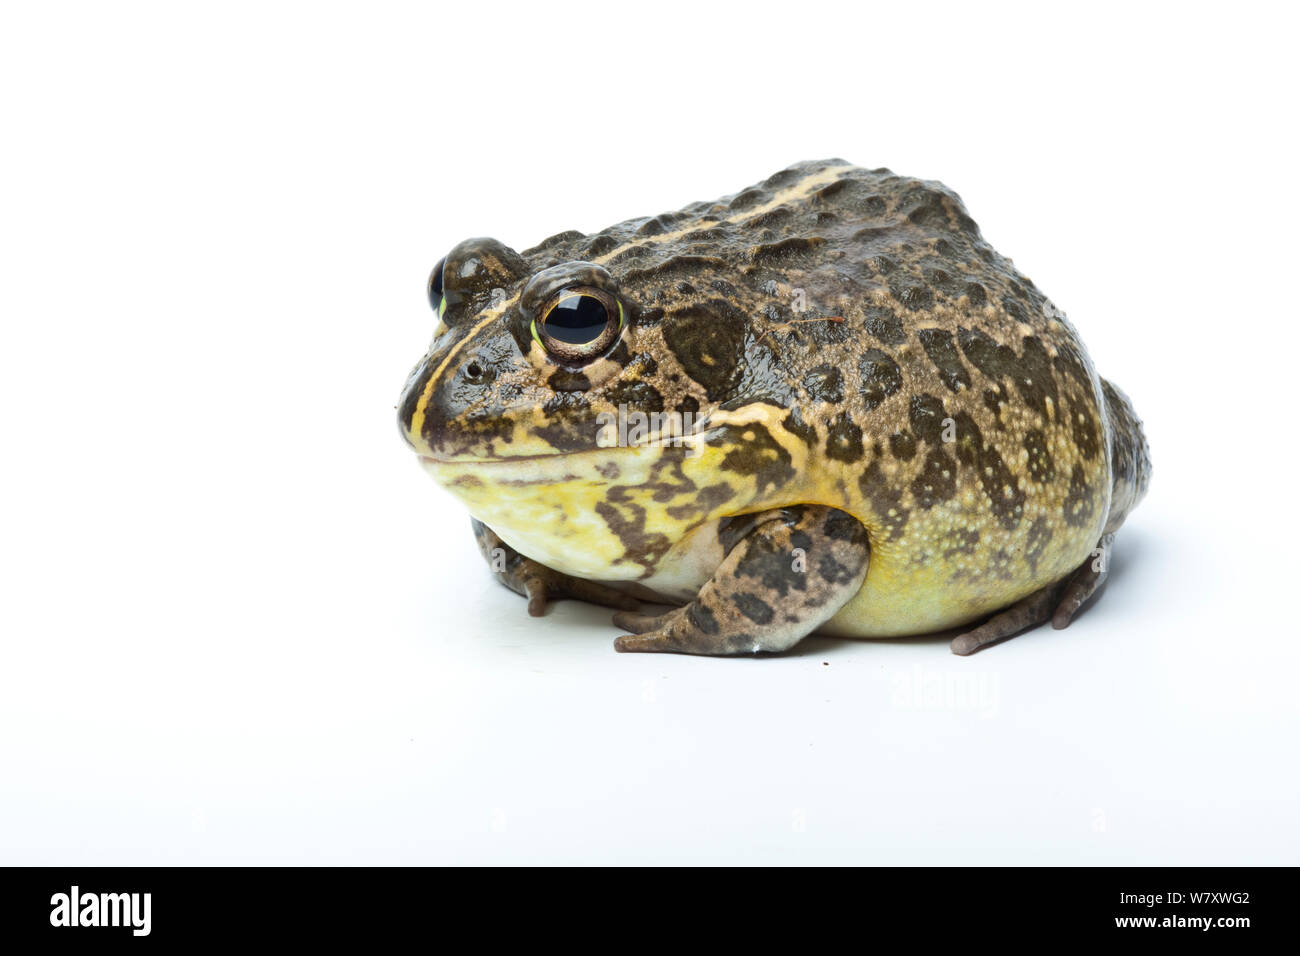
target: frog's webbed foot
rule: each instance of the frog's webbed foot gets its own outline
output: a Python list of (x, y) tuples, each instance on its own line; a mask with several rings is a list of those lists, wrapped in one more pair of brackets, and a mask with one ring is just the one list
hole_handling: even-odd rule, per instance
[(670, 652), (725, 655), (787, 650), (834, 615), (858, 590), (867, 572), (869, 552), (866, 530), (849, 514), (823, 506), (806, 505), (773, 510), (745, 518), (748, 528), (690, 604), (658, 616), (622, 612), (614, 616), (614, 624), (634, 633), (617, 638), (614, 648), (622, 652)]
[(991, 644), (996, 643), (1050, 620), (1055, 629), (1065, 628), (1079, 609), (1097, 590), (1107, 577), (1113, 534), (1105, 534), (1099, 541), (1096, 549), (1072, 574), (1039, 590), (995, 615), (979, 626), (954, 638), (951, 643), (952, 653), (964, 656)]
[(541, 616), (552, 599), (573, 598), (608, 607), (629, 611), (637, 610), (641, 605), (636, 599), (606, 585), (562, 573), (520, 554), (504, 542), (487, 526), (474, 518), (473, 529), (480, 549), (498, 581), (528, 599), (528, 613), (532, 616)]

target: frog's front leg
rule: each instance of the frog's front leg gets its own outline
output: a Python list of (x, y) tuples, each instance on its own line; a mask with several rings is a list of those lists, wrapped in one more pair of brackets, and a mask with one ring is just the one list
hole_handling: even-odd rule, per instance
[(868, 569), (869, 548), (866, 530), (853, 516), (826, 506), (805, 505), (778, 509), (734, 520), (722, 537), (741, 533), (713, 575), (690, 604), (660, 616), (626, 613), (615, 614), (614, 624), (634, 633), (617, 638), (616, 651), (671, 652), (723, 655), (787, 650), (830, 618), (859, 590)]
[(562, 573), (522, 555), (508, 545), (490, 528), (474, 518), (472, 524), (478, 545), (498, 581), (514, 591), (528, 598), (528, 614), (539, 617), (544, 612), (549, 600), (563, 598), (573, 598), (628, 611), (637, 610), (640, 605), (637, 600), (608, 586)]

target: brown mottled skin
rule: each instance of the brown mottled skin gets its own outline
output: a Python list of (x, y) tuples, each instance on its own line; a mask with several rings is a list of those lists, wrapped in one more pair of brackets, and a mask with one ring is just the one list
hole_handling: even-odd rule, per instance
[[(985, 242), (957, 196), (942, 185), (832, 160), (799, 164), (731, 197), (617, 225), (595, 235), (564, 232), (521, 254), (490, 238), (463, 241), (437, 268), (430, 285), (443, 316), (429, 351), (410, 376), (398, 411), (402, 432), (432, 476), (469, 505), (483, 549), (503, 582), (530, 597), (530, 612), (541, 613), (547, 596), (574, 596), (621, 608), (619, 649), (721, 654), (786, 649), (814, 630), (867, 638), (963, 628), (952, 649), (963, 654), (1050, 619), (1061, 628), (1102, 582), (1114, 533), (1146, 491), (1151, 463), (1140, 423), (1122, 392), (1098, 377), (1073, 326), (1026, 277)], [(600, 338), (576, 347), (556, 341), (553, 306), (577, 290), (610, 306)], [(619, 409), (680, 416), (676, 431), (659, 422), (617, 438), (607, 424)], [(629, 596), (680, 605), (655, 617), (629, 611)]]

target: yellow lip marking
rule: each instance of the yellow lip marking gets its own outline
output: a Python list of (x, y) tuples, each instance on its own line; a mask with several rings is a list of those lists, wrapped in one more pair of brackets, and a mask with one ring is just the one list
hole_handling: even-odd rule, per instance
[(518, 294), (504, 301), (497, 308), (488, 310), (480, 321), (476, 323), (466, 336), (452, 346), (448, 354), (429, 377), (412, 418), (409, 437), (414, 445), (421, 435), (427, 407), (437, 381), (455, 356), (479, 331), (503, 314), (518, 298)]
[[(742, 214), (717, 220), (708, 220), (693, 223), (678, 230), (651, 237), (643, 237), (620, 246), (593, 260), (597, 264), (604, 264), (626, 249), (638, 245), (651, 245), (674, 240), (688, 233), (725, 223), (734, 224), (763, 214), (790, 200), (804, 197), (817, 188), (835, 181), (842, 172), (855, 168), (850, 165), (829, 167), (778, 192), (767, 203), (747, 210)], [(414, 443), (421, 434), (427, 407), (435, 384), (457, 353), (485, 327), (504, 313), (519, 298), (517, 294), (486, 313), (465, 337), (454, 345), (444, 360), (430, 376), (412, 417), (409, 437)]]

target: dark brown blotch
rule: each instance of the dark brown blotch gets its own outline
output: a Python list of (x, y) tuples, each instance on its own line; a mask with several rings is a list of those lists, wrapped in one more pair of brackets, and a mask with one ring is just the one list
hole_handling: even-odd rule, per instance
[(838, 404), (843, 400), (842, 375), (838, 367), (830, 364), (823, 364), (815, 367), (804, 376), (802, 383), (810, 399), (815, 402)]
[(1015, 384), (1024, 401), (1046, 418), (1048, 400), (1059, 409), (1059, 397), (1051, 360), (1041, 342), (1036, 338), (1030, 336), (1023, 339), (1020, 360), (1022, 374), (1016, 378)]
[(957, 464), (942, 448), (932, 448), (927, 454), (921, 473), (911, 482), (911, 490), (918, 506), (926, 511), (955, 496), (957, 484), (956, 479)]
[(754, 246), (749, 252), (750, 260), (757, 264), (765, 264), (785, 262), (811, 256), (826, 241), (818, 236), (793, 236), (787, 238)]
[(648, 532), (646, 528), (646, 513), (643, 507), (628, 499), (627, 490), (614, 486), (607, 495), (607, 500), (596, 503), (595, 510), (624, 547), (624, 559), (642, 565), (645, 575), (649, 575), (662, 556), (670, 549), (672, 543), (666, 535), (656, 532)]
[(890, 452), (897, 459), (901, 461), (910, 461), (915, 455), (917, 448), (917, 442), (914, 436), (908, 431), (901, 431), (891, 435), (889, 441)]
[(917, 330), (917, 335), (926, 353), (936, 368), (942, 381), (950, 391), (957, 392), (970, 386), (971, 380), (954, 343), (953, 334), (947, 330), (934, 328)]
[(893, 297), (909, 311), (927, 310), (933, 307), (934, 301), (933, 292), (921, 278), (907, 274), (893, 275), (889, 281), (888, 286)]
[(666, 509), (668, 515), (677, 520), (684, 520), (697, 515), (707, 515), (730, 500), (734, 495), (734, 489), (725, 482), (702, 487), (688, 503), (672, 506)]
[(885, 345), (896, 346), (903, 344), (907, 340), (901, 320), (893, 310), (883, 306), (870, 306), (865, 311), (864, 326), (867, 332)]
[(926, 392), (912, 396), (909, 406), (909, 420), (913, 433), (922, 440), (932, 444), (937, 444), (941, 441), (946, 413), (942, 401)]
[(826, 450), (827, 457), (839, 461), (850, 463), (860, 460), (863, 453), (862, 430), (852, 419), (847, 412), (841, 412), (828, 424)]
[(629, 412), (655, 413), (664, 411), (663, 397), (660, 392), (643, 379), (633, 381), (619, 381), (607, 392), (606, 399), (615, 406), (625, 406)]
[(860, 523), (851, 515), (838, 509), (829, 509), (823, 527), (824, 534), (832, 540), (857, 541), (863, 534), (863, 529)]
[(1050, 360), (1041, 342), (1031, 335), (1022, 339), (1022, 350), (1019, 355), (1009, 346), (998, 343), (982, 330), (961, 328), (958, 332), (957, 341), (967, 358), (978, 370), (998, 384), (998, 398), (1005, 401), (1005, 390), (1002, 385), (1003, 379), (1010, 379), (1027, 404), (1046, 419), (1048, 399), (1055, 405), (1059, 400), (1057, 385)]
[(867, 410), (875, 409), (891, 396), (899, 392), (902, 386), (902, 376), (899, 367), (888, 354), (879, 349), (870, 349), (864, 352), (859, 362), (859, 369), (861, 381), (861, 392)]
[(901, 536), (909, 520), (910, 511), (901, 505), (902, 492), (888, 481), (881, 468), (878, 460), (873, 459), (871, 463), (859, 478), (859, 489), (884, 527), (886, 539), (890, 541)]
[(1023, 440), (1023, 445), (1028, 455), (1028, 472), (1030, 479), (1039, 484), (1045, 484), (1054, 480), (1056, 474), (1052, 457), (1045, 436), (1042, 431), (1034, 429), (1027, 432)]
[(960, 411), (954, 416), (956, 456), (962, 464), (974, 470), (988, 499), (990, 510), (1004, 529), (1011, 530), (1017, 526), (1021, 517), (1025, 500), (1025, 494), (995, 446), (984, 441), (981, 431), (967, 411)]
[(773, 620), (774, 614), (773, 608), (756, 595), (748, 592), (740, 592), (732, 596), (731, 601), (743, 615), (759, 625), (766, 625)]
[(810, 447), (816, 444), (818, 438), (815, 428), (804, 420), (801, 409), (796, 406), (791, 409), (782, 423), (783, 427)]
[[(780, 535), (750, 534), (744, 538), (742, 558), (736, 567), (736, 579), (743, 577), (759, 581), (760, 590), (772, 600), (788, 597), (793, 592), (805, 592), (809, 584), (807, 572), (796, 569), (789, 552), (795, 547), (809, 552), (814, 544), (807, 532), (794, 528), (786, 540), (782, 541)], [(791, 508), (783, 520), (794, 525), (802, 515), (802, 509)]]
[(725, 471), (754, 478), (760, 495), (769, 488), (780, 488), (795, 476), (789, 453), (775, 440), (767, 429), (761, 425), (750, 423), (721, 429), (707, 441), (712, 446), (720, 446), (729, 449), (724, 456), (720, 466)]
[(1070, 484), (1063, 508), (1063, 517), (1066, 524), (1072, 527), (1084, 527), (1090, 523), (1096, 510), (1094, 491), (1081, 464), (1076, 464), (1072, 471)]
[(1100, 451), (1099, 431), (1096, 418), (1091, 408), (1081, 402), (1070, 402), (1070, 419), (1074, 443), (1085, 460), (1093, 460)]
[(704, 388), (710, 400), (721, 401), (732, 392), (741, 378), (745, 331), (749, 322), (745, 314), (724, 300), (712, 299), (706, 302), (684, 307), (667, 314), (662, 324), (662, 331), (666, 344), (688, 375)]

